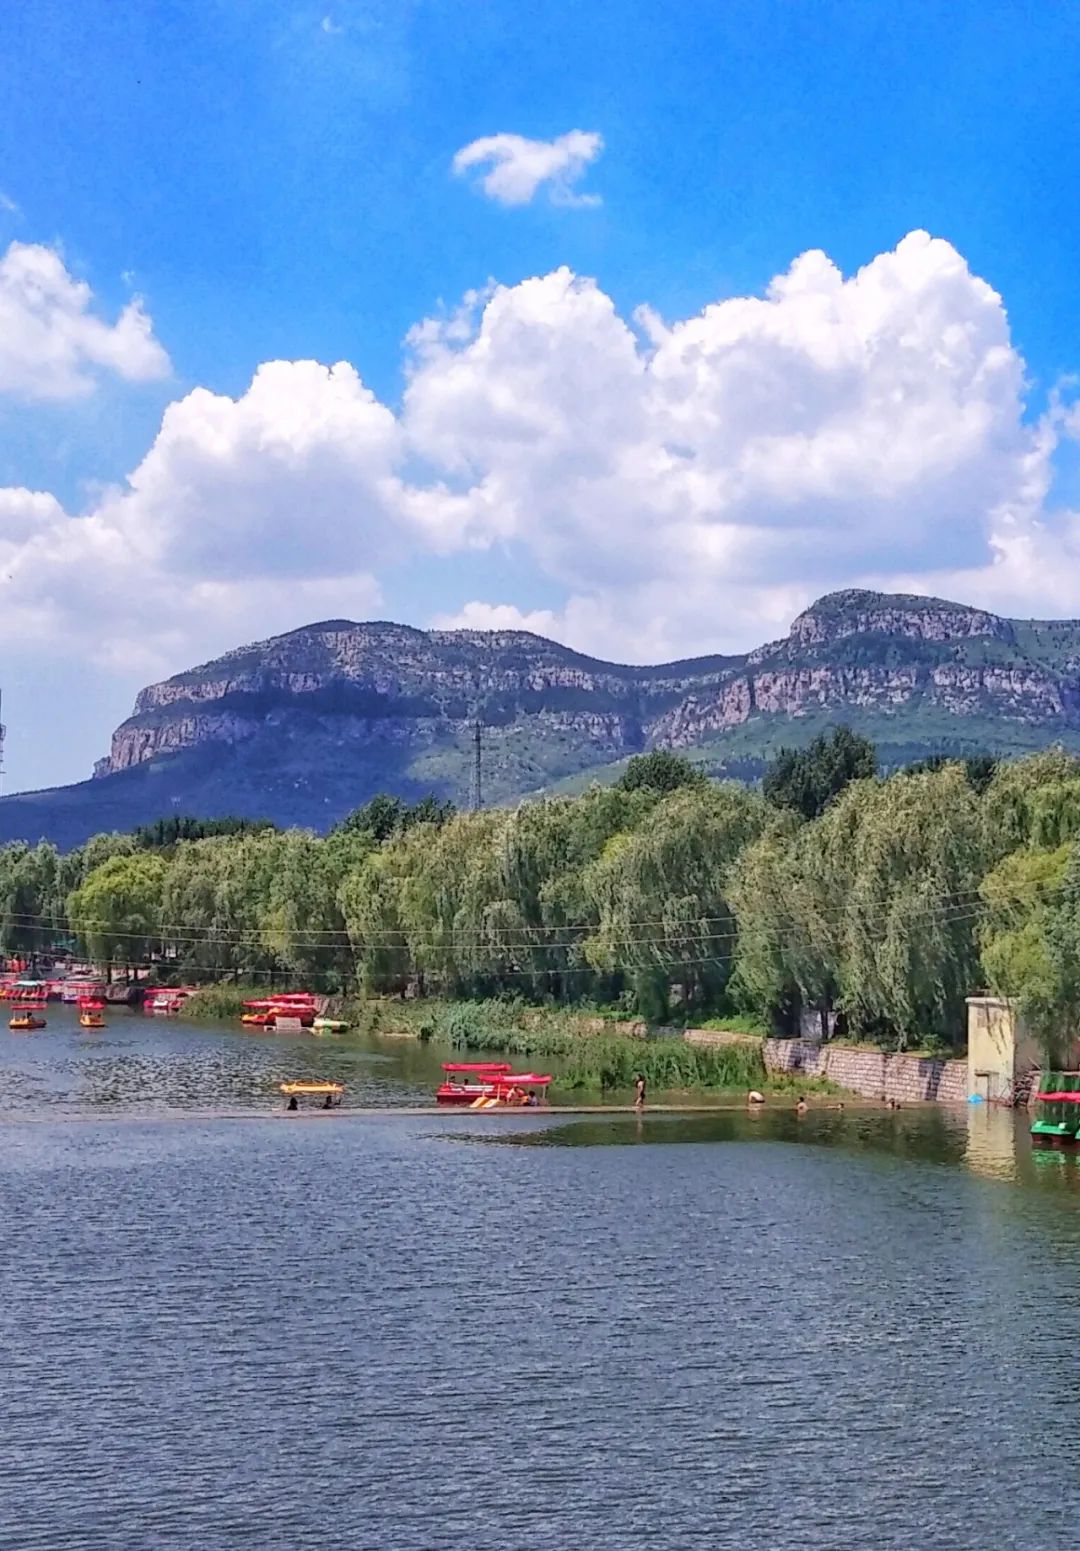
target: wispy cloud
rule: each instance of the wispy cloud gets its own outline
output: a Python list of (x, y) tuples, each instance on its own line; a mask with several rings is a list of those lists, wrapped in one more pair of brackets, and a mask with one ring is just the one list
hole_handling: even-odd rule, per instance
[(345, 28), (334, 21), (330, 15), (326, 15), (321, 19), (320, 28), (323, 33), (327, 35), (340, 35), (344, 33)]
[(574, 129), (549, 141), (537, 140), (510, 133), (501, 133), (480, 138), (459, 150), (453, 158), (452, 169), (459, 176), (479, 170), (478, 184), (485, 195), (506, 206), (518, 206), (530, 203), (541, 188), (545, 188), (551, 204), (565, 206), (595, 206), (601, 203), (600, 195), (577, 192), (574, 186), (603, 149), (603, 137), (598, 133)]
[(13, 215), (17, 215), (21, 213), (20, 208), (16, 201), (0, 188), (0, 210)]

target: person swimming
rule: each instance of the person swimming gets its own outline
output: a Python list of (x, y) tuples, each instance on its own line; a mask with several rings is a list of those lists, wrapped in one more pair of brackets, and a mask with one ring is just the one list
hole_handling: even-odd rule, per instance
[(805, 1096), (800, 1095), (795, 1106), (795, 1111), (797, 1115), (802, 1116), (807, 1112), (808, 1106)]
[(759, 1090), (750, 1090), (747, 1097), (747, 1102), (750, 1107), (760, 1106), (765, 1103), (765, 1097)]

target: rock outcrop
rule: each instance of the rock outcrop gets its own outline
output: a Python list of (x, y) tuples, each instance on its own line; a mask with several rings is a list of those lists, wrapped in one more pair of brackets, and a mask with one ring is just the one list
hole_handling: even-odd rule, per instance
[(797, 617), (788, 635), (741, 656), (716, 656), (646, 668), (606, 663), (526, 632), (424, 631), (388, 623), (325, 622), (248, 646), (143, 690), (90, 781), (72, 787), (0, 799), (0, 839), (49, 837), (69, 845), (100, 829), (123, 828), (177, 811), (208, 816), (235, 814), (324, 828), (381, 789), (413, 798), (432, 792), (465, 802), (472, 781), (475, 721), (481, 721), (484, 798), (496, 803), (573, 778), (581, 782), (639, 750), (661, 746), (691, 751), (711, 773), (753, 776), (776, 748), (843, 720), (875, 740), (885, 766), (935, 752), (1017, 753), (1055, 741), (1080, 750), (1080, 622), (1016, 621), (941, 600), (849, 590), (824, 597)]
[(422, 631), (392, 624), (330, 621), (247, 647), (143, 690), (95, 774), (109, 775), (181, 750), (278, 736), (284, 743), (298, 732), (351, 744), (429, 747), (441, 739), (461, 739), (476, 718), (493, 731), (516, 727), (523, 736), (577, 744), (581, 767), (650, 746), (691, 747), (759, 718), (799, 718), (817, 714), (929, 712), (1042, 726), (1052, 732), (1080, 726), (1080, 626), (1013, 622), (983, 611), (927, 598), (848, 591), (826, 596), (797, 617), (788, 636), (739, 657), (714, 657), (651, 668), (627, 667), (595, 660), (527, 632)]

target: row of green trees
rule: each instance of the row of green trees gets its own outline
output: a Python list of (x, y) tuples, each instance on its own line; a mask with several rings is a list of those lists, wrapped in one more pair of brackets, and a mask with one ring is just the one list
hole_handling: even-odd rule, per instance
[(618, 1004), (654, 1019), (744, 1011), (787, 1031), (814, 1015), (827, 1027), (896, 1047), (962, 1038), (965, 996), (983, 985), (1014, 997), (1048, 1042), (1080, 1026), (1080, 762), (1057, 749), (1012, 764), (935, 762), (882, 780), (869, 746), (843, 729), (800, 753), (782, 755), (759, 790), (706, 781), (692, 764), (668, 753), (641, 757), (616, 786), (500, 810), (458, 814), (445, 805), (378, 798), (328, 835), (226, 824), (193, 838), (183, 825), (130, 836), (100, 836), (64, 857), (47, 845), (0, 847), (0, 939), (8, 952), (43, 953), (66, 942), (112, 966), (155, 960), (161, 973), (187, 979), (294, 980), (325, 989), (475, 998), (510, 994), (535, 1001)]

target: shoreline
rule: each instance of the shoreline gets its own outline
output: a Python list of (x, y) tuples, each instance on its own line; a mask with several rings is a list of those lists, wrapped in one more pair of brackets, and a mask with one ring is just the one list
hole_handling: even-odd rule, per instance
[[(795, 1115), (794, 1106), (768, 1104), (752, 1107), (742, 1104), (647, 1104), (641, 1112), (631, 1105), (557, 1105), (533, 1108), (512, 1107), (490, 1110), (473, 1110), (467, 1106), (351, 1106), (327, 1111), (316, 1107), (289, 1112), (279, 1105), (272, 1108), (170, 1109), (120, 1112), (113, 1110), (52, 1113), (42, 1110), (0, 1113), (0, 1129), (26, 1124), (131, 1123), (225, 1120), (330, 1121), (352, 1119), (434, 1119), (459, 1121), (463, 1119), (533, 1121), (583, 1116), (633, 1118), (726, 1115)], [(879, 1103), (855, 1099), (838, 1108), (836, 1104), (809, 1104), (806, 1116), (829, 1113), (839, 1116), (877, 1112), (892, 1113)], [(944, 1107), (930, 1101), (906, 1106), (913, 1113)]]

